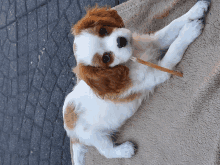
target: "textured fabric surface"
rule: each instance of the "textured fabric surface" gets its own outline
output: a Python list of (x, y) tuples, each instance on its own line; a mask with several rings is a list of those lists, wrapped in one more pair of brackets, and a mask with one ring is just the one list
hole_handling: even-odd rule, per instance
[[(183, 59), (175, 69), (184, 73), (183, 79), (174, 75), (170, 80), (156, 88), (154, 94), (145, 102), (142, 105), (132, 118), (127, 121), (122, 127), (117, 142), (120, 143), (130, 140), (138, 144), (138, 151), (136, 155), (130, 159), (107, 159), (99, 154), (95, 148), (91, 147), (86, 155), (86, 163), (92, 165), (149, 165), (182, 164), (203, 165), (220, 164), (219, 144), (220, 140), (220, 45), (219, 39), (220, 35), (220, 0), (212, 0), (210, 10), (206, 18), (206, 24), (203, 33), (188, 48), (184, 55)], [(134, 31), (143, 32), (156, 31), (167, 25), (173, 20), (187, 12), (196, 2), (196, 0), (181, 0), (177, 1), (173, 0), (131, 0), (127, 2), (115, 7), (125, 22), (126, 27)]]

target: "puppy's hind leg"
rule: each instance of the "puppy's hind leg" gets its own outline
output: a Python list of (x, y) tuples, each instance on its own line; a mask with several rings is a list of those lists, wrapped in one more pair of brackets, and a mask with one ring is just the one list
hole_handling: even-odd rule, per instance
[(93, 134), (92, 138), (89, 140), (92, 140), (92, 145), (95, 146), (100, 153), (101, 154), (107, 158), (131, 158), (135, 153), (135, 145), (131, 142), (128, 141), (120, 145), (116, 146), (113, 143), (111, 139), (107, 135), (103, 135), (99, 133), (95, 133), (97, 134)]
[(179, 63), (182, 58), (184, 53), (189, 45), (202, 33), (202, 30), (204, 26), (203, 20), (195, 20), (190, 22), (189, 22), (186, 24), (184, 26), (181, 30), (179, 35), (176, 39), (171, 45), (168, 50), (164, 58), (160, 62), (160, 66), (170, 69), (174, 69), (172, 68)]
[(87, 152), (87, 150), (84, 145), (80, 143), (74, 139), (70, 139), (70, 148), (72, 163), (72, 165), (85, 165), (85, 161), (84, 157), (86, 152)]
[(202, 18), (208, 10), (209, 5), (211, 0), (200, 0), (185, 14), (182, 16), (174, 20), (168, 25), (154, 34), (155, 38), (157, 39), (161, 49), (167, 49), (174, 41), (178, 36), (180, 31), (186, 23), (190, 22), (190, 21)]

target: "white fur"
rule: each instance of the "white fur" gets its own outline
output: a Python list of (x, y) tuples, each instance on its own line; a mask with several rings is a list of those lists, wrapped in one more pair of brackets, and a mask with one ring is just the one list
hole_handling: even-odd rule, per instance
[[(155, 86), (164, 82), (169, 79), (170, 74), (144, 66), (144, 65), (132, 62), (128, 59), (132, 56), (132, 44), (120, 49), (116, 45), (115, 41), (117, 37), (122, 35), (131, 40), (131, 34), (129, 30), (122, 29), (114, 30), (110, 36), (102, 39), (86, 32), (76, 37), (74, 42), (77, 46), (76, 57), (78, 63), (83, 62), (84, 64), (91, 65), (91, 59), (96, 52), (102, 54), (107, 51), (113, 51), (118, 59), (111, 65), (114, 66), (127, 61), (126, 65), (130, 68), (130, 77), (134, 85), (122, 94), (122, 96), (127, 96), (130, 94), (137, 92), (141, 92), (142, 96), (138, 99), (129, 102), (121, 103), (116, 103), (98, 98), (87, 84), (82, 79), (77, 85), (71, 93), (66, 97), (63, 108), (63, 115), (64, 115), (66, 107), (71, 102), (75, 107), (75, 111), (79, 116), (74, 129), (70, 131), (64, 123), (64, 127), (69, 137), (79, 139), (79, 143), (73, 144), (72, 148), (74, 155), (74, 159), (75, 165), (84, 165), (84, 154), (85, 152), (84, 145), (95, 146), (101, 154), (108, 158), (129, 158), (133, 156), (134, 150), (132, 143), (126, 142), (118, 146), (115, 146), (109, 136), (112, 131), (116, 131), (124, 122), (134, 114), (147, 94), (154, 89)], [(166, 47), (170, 47), (162, 60), (158, 61), (158, 65), (171, 69), (180, 62), (185, 51), (190, 43), (192, 43), (201, 33), (203, 26), (199, 18), (203, 17), (205, 11), (207, 10), (209, 3), (205, 1), (198, 1), (188, 13), (173, 21), (167, 26), (150, 37), (154, 42), (159, 43), (159, 47), (162, 49)]]

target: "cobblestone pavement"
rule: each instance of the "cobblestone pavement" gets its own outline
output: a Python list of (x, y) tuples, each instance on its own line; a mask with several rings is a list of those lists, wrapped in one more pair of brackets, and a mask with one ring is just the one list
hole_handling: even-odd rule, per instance
[(72, 50), (73, 37), (70, 33), (71, 25), (77, 22), (85, 13), (84, 7), (89, 5), (92, 6), (96, 3), (100, 5), (110, 5), (113, 7), (127, 0), (0, 0), (0, 165), (71, 165), (69, 146), (69, 139), (64, 131), (62, 117), (62, 107), (65, 96), (71, 91), (76, 82), (72, 79), (74, 76), (70, 69), (76, 65)]

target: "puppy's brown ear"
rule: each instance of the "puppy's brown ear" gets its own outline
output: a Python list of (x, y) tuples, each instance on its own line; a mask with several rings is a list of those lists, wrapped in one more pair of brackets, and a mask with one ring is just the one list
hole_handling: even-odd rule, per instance
[(116, 96), (123, 92), (125, 90), (130, 87), (131, 83), (131, 81), (129, 77), (129, 68), (125, 66), (121, 65), (120, 65), (113, 67), (103, 68), (99, 67), (87, 66), (80, 64), (74, 69), (75, 74), (77, 71), (77, 76), (78, 76), (87, 83), (96, 94), (102, 98), (106, 96)]
[(122, 19), (118, 14), (116, 10), (111, 9), (107, 7), (101, 7), (101, 8), (96, 5), (94, 8), (91, 8), (87, 10), (87, 14), (73, 26), (72, 25), (71, 32), (74, 35), (78, 35), (82, 30), (100, 25), (103, 25), (111, 27), (117, 27), (119, 28), (124, 27), (124, 23)]

